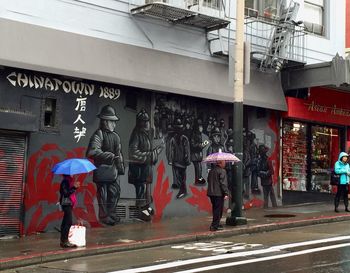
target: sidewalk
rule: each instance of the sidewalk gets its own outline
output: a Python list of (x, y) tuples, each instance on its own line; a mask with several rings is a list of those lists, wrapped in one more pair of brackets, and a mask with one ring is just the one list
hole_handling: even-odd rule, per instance
[(46, 233), (15, 239), (0, 239), (0, 270), (63, 259), (99, 254), (137, 249), (200, 240), (250, 233), (270, 231), (287, 228), (304, 226), (316, 224), (350, 220), (350, 213), (342, 212), (335, 214), (333, 204), (323, 203), (304, 204), (273, 209), (251, 209), (244, 212), (248, 221), (247, 225), (234, 227), (226, 226), (224, 230), (210, 233), (209, 228), (211, 217), (207, 216), (168, 219), (158, 223), (134, 223), (122, 224), (111, 227), (87, 229), (87, 247), (72, 249), (63, 249), (59, 247), (59, 233), (55, 232)]

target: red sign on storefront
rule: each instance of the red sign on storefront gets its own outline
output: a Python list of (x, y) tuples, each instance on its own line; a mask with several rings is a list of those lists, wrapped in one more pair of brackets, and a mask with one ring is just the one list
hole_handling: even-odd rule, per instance
[(299, 99), (291, 97), (287, 97), (288, 112), (287, 112), (282, 116), (289, 118), (294, 118), (311, 121), (334, 124), (345, 125), (350, 125), (350, 93), (341, 92), (334, 90), (318, 87), (310, 89), (310, 95), (308, 99)]

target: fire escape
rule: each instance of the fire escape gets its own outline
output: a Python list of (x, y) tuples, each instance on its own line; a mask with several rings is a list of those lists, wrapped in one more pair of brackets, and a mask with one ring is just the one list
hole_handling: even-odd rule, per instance
[(249, 10), (249, 15), (246, 19), (246, 40), (251, 44), (251, 53), (252, 61), (257, 63), (260, 70), (264, 71), (271, 69), (277, 72), (284, 68), (295, 66), (301, 66), (305, 65), (305, 42), (306, 32), (301, 22), (296, 22), (300, 4), (292, 0), (281, 0), (280, 5), (279, 12), (276, 16), (271, 18), (261, 17), (256, 13)]
[(130, 0), (130, 4), (134, 6), (130, 11), (133, 16), (143, 16), (161, 19), (173, 24), (180, 24), (200, 28), (205, 30), (207, 35), (210, 52), (216, 56), (228, 56), (228, 51), (227, 44), (224, 40), (221, 30), (226, 28), (231, 22), (226, 18), (225, 11), (224, 0)]
[(221, 6), (221, 0), (163, 0), (131, 0), (131, 4), (138, 5), (130, 11), (132, 15), (141, 15), (165, 20), (174, 24), (181, 24), (205, 29), (208, 32), (227, 27), (230, 22), (224, 18), (224, 12)]
[[(252, 62), (256, 62), (261, 71), (273, 70), (277, 72), (289, 66), (300, 66), (305, 64), (305, 37), (306, 33), (301, 23), (296, 21), (299, 8), (299, 4), (293, 0), (280, 0), (279, 11), (276, 16), (267, 16), (272, 8), (268, 6), (264, 11), (264, 16), (260, 16), (258, 11), (250, 9), (246, 9), (245, 29), (246, 41), (250, 46), (251, 58)], [(234, 37), (234, 29), (230, 29), (229, 25), (233, 18), (230, 18), (230, 9), (224, 5), (230, 1), (220, 0), (129, 0), (131, 7), (130, 13), (134, 16), (141, 16), (161, 19), (173, 24), (179, 24), (204, 29), (206, 32), (210, 52), (212, 56), (217, 56), (227, 58), (229, 54), (229, 48), (233, 43), (231, 38)]]

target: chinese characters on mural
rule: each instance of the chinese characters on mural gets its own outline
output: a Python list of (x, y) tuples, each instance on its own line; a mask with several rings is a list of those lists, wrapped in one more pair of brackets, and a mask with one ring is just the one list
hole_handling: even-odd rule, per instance
[[(74, 133), (74, 138), (75, 138), (77, 143), (80, 141), (81, 137), (85, 137), (87, 130), (85, 126), (84, 126), (86, 122), (82, 119), (82, 113), (86, 111), (86, 102), (87, 98), (85, 97), (86, 98), (78, 97), (80, 98), (76, 98), (77, 105), (75, 109), (76, 112), (78, 112), (78, 115), (76, 119), (73, 123), (74, 126), (75, 124)], [(77, 127), (80, 126), (82, 127)]]

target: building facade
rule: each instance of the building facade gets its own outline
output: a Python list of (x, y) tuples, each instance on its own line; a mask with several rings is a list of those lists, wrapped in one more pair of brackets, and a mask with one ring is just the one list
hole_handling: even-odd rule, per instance
[[(153, 2), (117, 1), (112, 0), (60, 1), (46, 1), (32, 0), (25, 3), (18, 1), (0, 1), (0, 34), (3, 38), (0, 47), (0, 167), (1, 218), (0, 235), (21, 234), (53, 230), (61, 222), (61, 213), (57, 208), (59, 183), (61, 178), (52, 174), (51, 169), (56, 162), (73, 157), (88, 157), (99, 166), (116, 164), (117, 174), (113, 179), (112, 200), (106, 200), (116, 206), (112, 218), (102, 222), (104, 212), (103, 203), (97, 196), (101, 182), (95, 174), (81, 175), (76, 178), (83, 182), (78, 194), (78, 206), (75, 210), (75, 219), (81, 218), (90, 227), (115, 224), (127, 219), (138, 218), (144, 221), (158, 221), (167, 217), (181, 217), (210, 212), (210, 204), (206, 194), (205, 182), (209, 166), (200, 162), (207, 154), (218, 150), (233, 151), (232, 86), (229, 79), (233, 77), (228, 52), (234, 40), (235, 1), (227, 2), (224, 9), (214, 1), (200, 1), (189, 6), (188, 1), (168, 2), (170, 6), (181, 12), (195, 12), (200, 3), (200, 12), (206, 15), (196, 21), (183, 24), (148, 16), (143, 10), (166, 8)], [(283, 189), (280, 173), (280, 112), (288, 110), (281, 84), (280, 73), (272, 66), (273, 62), (252, 55), (250, 82), (244, 89), (244, 118), (243, 195), (245, 208), (264, 205), (264, 186), (259, 182), (259, 153), (266, 151), (274, 167), (273, 182), (274, 195), (269, 198), (267, 205), (281, 204)], [(320, 12), (324, 20), (310, 23), (304, 40), (305, 46), (296, 60), (290, 60), (287, 53), (280, 58), (283, 65), (290, 63), (298, 66), (331, 60), (337, 52), (344, 54), (344, 47), (339, 45), (339, 41), (344, 41), (344, 29), (331, 24), (335, 17), (344, 21), (345, 17), (339, 15), (339, 11), (344, 10), (345, 1), (322, 1)], [(265, 21), (270, 16), (266, 10), (281, 10), (281, 1), (273, 1), (267, 6), (257, 0), (250, 9), (259, 15), (251, 17), (247, 9), (246, 37), (254, 51), (263, 52), (269, 47), (267, 36), (260, 42), (250, 38), (257, 35), (250, 30), (261, 23), (263, 32), (269, 27), (271, 36), (280, 23)], [(108, 136), (109, 125), (113, 128), (112, 142), (119, 147), (114, 155), (120, 158), (118, 162), (94, 157), (92, 150), (96, 148), (96, 138), (103, 142)], [(301, 1), (294, 20), (302, 20), (304, 14), (315, 1)], [(107, 144), (99, 147), (104, 153), (111, 152)], [(214, 25), (206, 25), (214, 18), (219, 18)], [(317, 27), (319, 22), (323, 27), (321, 33)]]

